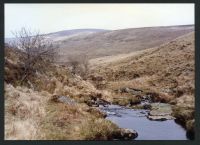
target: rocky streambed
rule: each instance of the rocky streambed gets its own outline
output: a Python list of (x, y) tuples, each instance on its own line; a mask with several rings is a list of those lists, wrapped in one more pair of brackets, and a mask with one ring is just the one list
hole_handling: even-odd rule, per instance
[[(105, 118), (109, 120), (118, 125), (121, 130), (119, 132), (116, 139), (120, 139), (121, 136), (123, 138), (121, 139), (126, 139), (131, 140), (129, 139), (142, 140), (188, 140), (186, 133), (186, 130), (180, 125), (175, 122), (175, 118), (172, 115), (172, 107), (170, 104), (164, 103), (157, 103), (151, 102), (153, 101), (147, 97), (149, 96), (145, 96), (139, 104), (133, 105), (129, 105), (123, 106), (111, 104), (111, 103), (99, 98), (91, 99), (91, 101), (89, 101), (88, 106), (91, 106), (93, 108), (98, 108), (101, 112), (105, 114)], [(76, 104), (76, 102), (68, 97), (64, 96), (58, 96), (54, 98), (52, 98), (67, 104)], [(137, 107), (139, 106), (143, 106), (144, 107), (139, 108)]]
[[(106, 119), (110, 120), (122, 128), (128, 128), (134, 130), (138, 133), (138, 137), (134, 139), (137, 140), (187, 140), (186, 133), (185, 129), (176, 123), (174, 119), (167, 111), (168, 110), (169, 112), (169, 108), (168, 104), (153, 104), (151, 105), (155, 108), (161, 107), (162, 108), (156, 109), (151, 110), (153, 111), (141, 109), (132, 109), (125, 107), (117, 105), (109, 105), (105, 107), (103, 106), (98, 107), (103, 111), (106, 112), (107, 116)], [(157, 111), (160, 109), (161, 111), (162, 112)]]
[[(119, 97), (114, 100), (113, 104), (105, 103), (103, 105), (97, 105), (103, 112), (107, 114), (106, 119), (110, 120), (122, 128), (126, 128), (134, 130), (139, 134), (136, 140), (188, 140), (187, 134), (185, 129), (181, 125), (176, 123), (175, 119), (172, 115), (173, 113), (172, 109), (172, 105), (167, 103), (161, 103), (161, 101), (156, 100), (157, 94), (144, 92), (141, 90), (129, 88), (124, 88), (117, 90), (117, 94), (118, 93), (127, 95), (130, 94), (132, 95), (128, 97)], [(98, 104), (98, 100), (97, 103)]]

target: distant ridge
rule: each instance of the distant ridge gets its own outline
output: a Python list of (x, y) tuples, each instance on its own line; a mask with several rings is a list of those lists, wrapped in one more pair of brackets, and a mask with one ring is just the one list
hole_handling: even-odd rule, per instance
[(146, 49), (158, 46), (162, 44), (170, 41), (178, 37), (194, 31), (194, 25), (183, 25), (179, 26), (166, 26), (152, 27), (136, 28), (132, 28), (116, 30), (104, 31), (96, 33), (92, 33), (89, 35), (80, 35), (61, 40), (60, 43), (60, 47), (59, 49), (61, 57), (61, 61), (65, 61), (65, 59), (69, 55), (75, 55), (84, 53), (88, 55), (89, 58), (95, 58), (114, 55), (121, 54), (126, 54), (128, 53)]
[(91, 29), (87, 28), (89, 29), (73, 29), (60, 31), (49, 33), (44, 35), (53, 35), (51, 34), (56, 35), (54, 34), (61, 35), (69, 35), (77, 33), (86, 32), (100, 32), (107, 31), (109, 30), (101, 29)]
[[(47, 38), (51, 39), (55, 41), (58, 41), (69, 38), (70, 37), (72, 37), (80, 35), (85, 35), (92, 34), (98, 32), (105, 32), (110, 30), (100, 29), (91, 29), (87, 28), (89, 29), (73, 29), (60, 31), (48, 33), (47, 34), (43, 34), (43, 36), (45, 36)], [(7, 43), (14, 40), (16, 38), (5, 38), (5, 42)]]

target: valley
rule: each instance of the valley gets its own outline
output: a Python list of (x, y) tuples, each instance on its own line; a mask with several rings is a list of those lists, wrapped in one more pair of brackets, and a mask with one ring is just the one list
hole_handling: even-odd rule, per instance
[[(46, 72), (40, 71), (36, 71), (34, 75), (22, 83), (24, 69), (22, 65), (24, 54), (20, 49), (5, 47), (5, 73), (4, 77), (5, 91), (5, 140), (21, 139), (38, 140), (142, 140), (183, 140), (194, 139), (195, 113), (195, 98), (194, 94), (195, 88), (195, 50), (194, 25), (185, 25), (183, 26), (153, 27), (122, 29), (118, 30), (89, 29), (85, 29), (69, 31), (62, 31), (43, 35), (47, 38), (51, 38), (55, 43), (59, 45), (57, 49), (58, 55), (54, 63), (45, 66)], [(82, 65), (78, 71), (72, 71), (80, 65)], [(80, 61), (69, 60), (70, 56)], [(87, 56), (81, 61), (81, 56)]]

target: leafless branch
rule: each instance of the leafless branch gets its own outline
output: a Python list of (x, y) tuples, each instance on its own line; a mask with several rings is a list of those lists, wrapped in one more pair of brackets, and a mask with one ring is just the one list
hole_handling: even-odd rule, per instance
[(23, 28), (19, 31), (12, 32), (15, 37), (15, 41), (13, 41), (11, 45), (23, 51), (24, 53), (24, 65), (25, 73), (23, 81), (30, 75), (37, 71), (40, 72), (38, 71), (44, 70), (47, 65), (48, 64), (53, 62), (55, 58), (56, 54), (57, 56), (56, 48), (55, 44), (51, 41), (47, 39), (42, 35), (40, 35), (39, 31), (35, 31), (33, 32), (29, 29)]

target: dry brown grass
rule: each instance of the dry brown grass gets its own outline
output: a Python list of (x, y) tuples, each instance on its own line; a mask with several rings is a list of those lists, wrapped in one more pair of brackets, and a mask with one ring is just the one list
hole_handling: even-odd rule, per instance
[[(19, 86), (18, 81), (20, 80), (19, 76), (21, 72), (19, 57), (22, 55), (19, 54), (15, 55), (14, 51), (6, 52), (6, 58), (7, 62), (5, 66), (6, 77), (5, 84), (5, 139), (8, 140), (20, 139), (24, 140), (47, 139), (55, 140), (64, 139), (74, 140), (78, 139), (81, 140), (86, 139), (90, 140), (97, 139), (110, 139), (113, 133), (117, 127), (110, 122), (103, 119), (103, 115), (96, 110), (90, 108), (82, 102), (86, 102), (93, 97), (99, 97), (112, 102), (114, 101), (114, 97), (120, 97), (119, 94), (114, 93), (114, 90), (124, 87), (134, 88), (143, 90), (146, 92), (156, 92), (160, 98), (168, 102), (173, 100), (178, 108), (175, 116), (179, 116), (184, 119), (191, 122), (186, 122), (187, 128), (192, 128), (193, 121), (192, 123), (193, 116), (187, 116), (189, 110), (190, 111), (194, 112), (194, 35), (193, 33), (161, 46), (147, 50), (137, 55), (131, 56), (117, 62), (111, 62), (107, 65), (101, 66), (99, 70), (95, 69), (92, 73), (103, 77), (108, 82), (104, 84), (105, 90), (97, 90), (95, 86), (90, 81), (86, 81), (78, 76), (70, 74), (70, 73), (65, 67), (56, 65), (49, 66), (47, 73), (38, 73), (36, 77), (32, 77), (27, 84), (21, 84), (24, 86)], [(60, 103), (50, 102), (48, 101), (52, 95), (64, 96), (68, 96), (75, 99), (79, 104), (74, 106)], [(184, 104), (187, 104), (185, 112), (181, 111)]]
[(52, 95), (47, 92), (38, 92), (28, 88), (24, 87), (15, 87), (6, 84), (5, 87), (5, 140), (39, 140), (37, 139), (45, 140), (83, 140), (87, 139), (91, 140), (96, 139), (104, 139), (111, 138), (114, 128), (118, 128), (114, 124), (102, 118), (105, 116), (97, 109), (88, 107), (85, 103), (79, 103), (75, 105), (67, 105), (62, 103), (58, 103), (49, 101)]
[(53, 140), (88, 140), (107, 139), (112, 138), (112, 134), (114, 133), (115, 129), (118, 129), (118, 127), (110, 121), (103, 119), (103, 115), (97, 109), (91, 108), (84, 104), (69, 105), (61, 103), (49, 102), (47, 106), (46, 105), (46, 110), (47, 114), (46, 117), (42, 123), (42, 130), (45, 134), (44, 138), (42, 139)]
[[(99, 64), (99, 67), (95, 67), (91, 72), (92, 75), (98, 75), (103, 77), (107, 81), (105, 89), (110, 91), (111, 93), (115, 90), (125, 87), (133, 88), (142, 90), (145, 92), (152, 92), (158, 94), (157, 101), (169, 102), (175, 106), (173, 110), (174, 112), (174, 116), (182, 122), (187, 129), (191, 132), (192, 129), (194, 129), (194, 106), (195, 102), (194, 93), (195, 86), (194, 85), (195, 77), (194, 56), (194, 32), (185, 35), (180, 37), (172, 41), (157, 47), (141, 51), (137, 54), (127, 55), (127, 58), (121, 58), (118, 60), (112, 59), (115, 61), (108, 61), (108, 63)], [(113, 95), (109, 97), (116, 97)]]
[(32, 140), (39, 139), (44, 135), (40, 132), (40, 128), (39, 124), (46, 114), (44, 109), (45, 103), (48, 98), (49, 94), (46, 92), (38, 93), (40, 92), (35, 92), (30, 89), (23, 87), (18, 87), (16, 88), (11, 85), (6, 84), (5, 87), (5, 139), (8, 140)]
[(61, 62), (66, 62), (68, 56), (73, 55), (77, 56), (80, 54), (87, 54), (89, 58), (99, 58), (99, 57), (115, 55), (120, 54), (124, 54), (140, 50), (142, 50), (157, 46), (170, 41), (180, 36), (188, 33), (192, 31), (194, 31), (194, 26), (189, 25), (187, 26), (179, 26), (157, 27), (135, 28), (126, 29), (122, 29), (118, 30), (108, 31), (97, 33), (83, 37), (78, 36), (76, 37), (72, 37), (72, 38), (61, 41), (60, 48), (60, 54), (61, 56), (59, 58)]
[(89, 118), (85, 120), (80, 124), (80, 137), (85, 140), (109, 140), (113, 139), (113, 137), (115, 133), (119, 128), (114, 124), (111, 121), (100, 118), (97, 119)]
[[(95, 88), (90, 82), (84, 80), (78, 76), (70, 74), (70, 72), (64, 67), (55, 65), (48, 67), (49, 71), (45, 73), (39, 73), (34, 77), (30, 78), (28, 83), (21, 84), (17, 82), (21, 79), (15, 76), (21, 76), (17, 73), (21, 72), (21, 69), (13, 69), (15, 68), (19, 68), (20, 61), (14, 62), (13, 63), (10, 52), (8, 50), (6, 58), (10, 62), (5, 64), (6, 74), (6, 78), (12, 78), (5, 80), (5, 140), (36, 140), (40, 139), (45, 140), (47, 139), (52, 140), (60, 140), (65, 139), (69, 140), (96, 139), (100, 138), (104, 139), (112, 133), (112, 130), (115, 125), (110, 122), (103, 119), (104, 115), (99, 111), (95, 109), (88, 107), (86, 104), (82, 103), (94, 97), (98, 96), (102, 98), (107, 98), (110, 92), (104, 91), (100, 91)], [(75, 99), (79, 103), (75, 106), (71, 105), (67, 105), (60, 103), (48, 102), (52, 95), (64, 96), (68, 96)], [(95, 129), (90, 127), (97, 125), (98, 122), (98, 126), (102, 127), (102, 130)], [(16, 75), (8, 75), (14, 72), (16, 72)], [(21, 56), (16, 54), (16, 59)], [(87, 132), (83, 133), (83, 130), (87, 130)]]
[(167, 43), (155, 48), (148, 49), (142, 52), (137, 55), (129, 56), (119, 61), (114, 61), (92, 71), (93, 75), (99, 75), (108, 81), (106, 85), (106, 89), (113, 90), (118, 89), (122, 87), (128, 87), (140, 89), (158, 93), (169, 101), (184, 94), (192, 96), (194, 95), (194, 33), (190, 33), (177, 39)]

